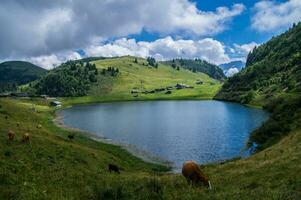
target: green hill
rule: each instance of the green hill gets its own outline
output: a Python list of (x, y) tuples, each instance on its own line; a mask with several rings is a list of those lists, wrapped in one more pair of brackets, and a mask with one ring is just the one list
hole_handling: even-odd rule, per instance
[(273, 144), (286, 134), (295, 129), (301, 127), (301, 22), (286, 32), (272, 39), (266, 43), (256, 48), (248, 55), (246, 67), (240, 72), (227, 80), (215, 98), (224, 100), (233, 101), (245, 104), (250, 104), (262, 106), (266, 109), (271, 112), (271, 118), (264, 125), (254, 132), (251, 138), (250, 142), (256, 142), (262, 148)]
[[(159, 99), (209, 99), (214, 96), (221, 85), (220, 81), (211, 78), (207, 75), (203, 73), (194, 73), (189, 70), (183, 68), (175, 69), (167, 65), (160, 63), (153, 67), (146, 59), (124, 56), (126, 57), (109, 58), (97, 60), (87, 63), (82, 60), (76, 61), (70, 61), (51, 71), (44, 77), (36, 83), (35, 88), (39, 94), (47, 94), (53, 96), (58, 96), (65, 97), (64, 100), (67, 103), (77, 103), (94, 102), (114, 100), (136, 100)], [(177, 83), (191, 88), (176, 89)]]
[(172, 66), (173, 68), (182, 67), (191, 71), (196, 72), (200, 72), (204, 73), (208, 75), (212, 78), (219, 80), (223, 80), (226, 78), (221, 68), (213, 64), (209, 63), (206, 61), (199, 59), (172, 59), (174, 60), (167, 61), (161, 62), (163, 63)]
[(0, 92), (9, 91), (16, 89), (17, 85), (21, 85), (26, 84), (35, 80), (39, 78), (43, 75), (46, 74), (46, 70), (35, 65), (31, 63), (22, 61), (8, 61), (0, 64)]

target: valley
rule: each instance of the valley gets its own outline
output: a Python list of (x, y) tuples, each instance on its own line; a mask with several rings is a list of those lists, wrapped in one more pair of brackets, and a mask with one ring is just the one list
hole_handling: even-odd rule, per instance
[[(147, 59), (129, 56), (69, 61), (50, 71), (25, 83), (20, 86), (6, 89), (27, 94), (23, 98), (10, 95), (0, 98), (0, 199), (203, 199), (299, 199), (301, 195), (301, 131), (300, 58), (301, 36), (301, 24), (299, 23), (284, 33), (257, 47), (248, 55), (246, 67), (231, 78), (219, 77), (202, 69), (197, 70), (191, 66), (198, 66), (203, 62), (190, 60), (186, 67), (166, 62), (158, 62), (152, 58)], [(212, 99), (235, 102), (245, 105), (260, 107), (270, 113), (269, 119), (251, 133), (248, 146), (256, 145), (256, 152), (249, 157), (243, 158), (238, 157), (229, 160), (201, 165), (202, 170), (210, 177), (212, 188), (190, 186), (181, 174), (172, 173), (169, 166), (146, 162), (134, 156), (119, 146), (104, 143), (93, 139), (87, 134), (78, 130), (65, 129), (57, 126), (54, 122), (58, 110), (76, 105), (119, 101), (174, 100), (188, 100), (208, 100)], [(111, 163), (120, 167), (120, 173), (110, 173), (108, 167)], [(61, 101), (63, 107), (56, 107), (49, 105), (54, 100)], [(209, 69), (221, 71), (221, 69), (209, 65)]]

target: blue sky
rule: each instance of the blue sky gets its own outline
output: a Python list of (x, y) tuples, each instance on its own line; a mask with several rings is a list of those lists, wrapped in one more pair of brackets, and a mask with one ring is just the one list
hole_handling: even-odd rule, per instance
[[(221, 7), (230, 7), (234, 4), (242, 3), (246, 7), (244, 12), (234, 19), (229, 23), (229, 27), (223, 32), (212, 37), (220, 41), (223, 41), (226, 45), (230, 45), (234, 43), (243, 44), (254, 42), (261, 44), (265, 42), (270, 39), (274, 35), (279, 34), (287, 29), (284, 27), (272, 32), (260, 32), (251, 28), (251, 20), (254, 13), (254, 5), (261, 1), (251, 0), (197, 0), (190, 2), (196, 3), (197, 9), (204, 11), (215, 11), (216, 8)], [(160, 38), (160, 34), (156, 33), (151, 33), (144, 31), (141, 33), (128, 36), (134, 38), (139, 41), (152, 41)], [(286, 2), (285, 0), (278, 0), (277, 3), (281, 3)]]
[(275, 35), (282, 33), (295, 23), (301, 21), (301, 0), (201, 0), (154, 0), (150, 1), (134, 0), (92, 0), (86, 1), (82, 0), (64, 1), (59, 0), (45, 1), (12, 0), (10, 1), (0, 1), (0, 24), (2, 28), (0, 35), (0, 61), (9, 60), (27, 60), (48, 69), (54, 67), (67, 60), (81, 58), (85, 56), (115, 56), (130, 55), (142, 57), (152, 56), (159, 60), (165, 60), (175, 58), (200, 58), (215, 64), (220, 64), (237, 60), (245, 60), (248, 53), (256, 46), (265, 42)]
[[(251, 20), (254, 13), (254, 5), (261, 1), (249, 0), (233, 0), (235, 1), (229, 0), (199, 0), (195, 1), (199, 9), (208, 11), (213, 10), (217, 7), (222, 6), (226, 6), (228, 7), (235, 3), (243, 3), (247, 9), (239, 16), (234, 18), (228, 30), (216, 36), (217, 39), (223, 41), (227, 44), (237, 43), (242, 44), (249, 43), (253, 41), (258, 43), (262, 43), (266, 41), (271, 38), (274, 34), (278, 34), (286, 28), (280, 29), (275, 32), (259, 32), (251, 28)], [(277, 3), (281, 3), (286, 2), (285, 0), (278, 0)]]

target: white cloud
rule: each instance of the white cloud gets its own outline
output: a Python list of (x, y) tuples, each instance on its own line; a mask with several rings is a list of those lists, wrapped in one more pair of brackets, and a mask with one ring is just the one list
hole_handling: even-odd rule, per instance
[(164, 37), (166, 38), (159, 39), (152, 42), (138, 42), (134, 39), (128, 39), (124, 38), (120, 39), (108, 44), (100, 45), (94, 45), (87, 48), (85, 50), (87, 56), (98, 56), (111, 57), (116, 56), (129, 55), (141, 57), (146, 57), (150, 56), (154, 57), (159, 60), (164, 60), (183, 57), (184, 58), (200, 58), (208, 61), (212, 63), (219, 64), (227, 62), (231, 60), (225, 52), (225, 46), (220, 42), (211, 38), (207, 38), (195, 41), (193, 40), (181, 40), (183, 39), (175, 40), (170, 37)]
[(276, 31), (280, 29), (289, 27), (290, 26), (294, 23), (299, 22), (301, 19), (301, 1), (299, 0), (289, 0), (285, 2), (281, 3), (277, 3), (276, 1), (268, 0), (264, 0), (266, 1), (261, 1), (255, 4), (254, 8), (255, 12), (255, 14), (252, 18), (252, 27), (257, 30), (263, 32), (267, 32)]
[(38, 56), (36, 57), (24, 58), (20, 60), (26, 60), (46, 69), (51, 69), (55, 67), (68, 60), (72, 60), (81, 59), (81, 56), (76, 52), (63, 52), (65, 53), (61, 53), (58, 55), (54, 54)]
[[(239, 45), (234, 43), (233, 47), (225, 46), (219, 41), (211, 38), (196, 40), (173, 39), (173, 38), (169, 36), (151, 42), (141, 41), (138, 42), (134, 39), (121, 38), (109, 43), (96, 45), (92, 45), (83, 49), (86, 57), (96, 56), (111, 57), (129, 55), (145, 58), (149, 56), (155, 57), (158, 60), (167, 60), (175, 58), (188, 58), (192, 59), (196, 58), (200, 58), (214, 64), (218, 65), (238, 60), (245, 62), (247, 54), (255, 47), (259, 45), (257, 43), (253, 42), (246, 44)], [(21, 60), (27, 60), (47, 69), (51, 69), (68, 60), (72, 60), (81, 59), (82, 57), (79, 53), (70, 51), (64, 51), (59, 53), (26, 58), (22, 58)], [(227, 73), (230, 75), (236, 73), (236, 68), (234, 69), (230, 69)]]
[(255, 42), (251, 42), (251, 43), (241, 45), (237, 44), (234, 44), (235, 52), (235, 53), (246, 56), (251, 51), (257, 46), (259, 46), (259, 44)]
[(126, 37), (130, 34), (138, 34), (143, 30), (150, 32), (155, 32), (165, 36), (171, 34), (183, 36), (188, 34), (191, 36), (204, 36), (213, 35), (221, 32), (227, 28), (228, 22), (241, 13), (246, 8), (241, 4), (234, 4), (231, 8), (224, 7), (220, 7), (213, 11), (202, 11), (198, 9), (194, 3), (188, 0), (153, 0), (149, 1), (135, 0), (91, 0), (87, 1), (79, 0), (66, 1), (56, 0), (46, 1), (24, 0), (13, 0), (9, 1), (0, 1), (0, 23), (1, 27), (0, 36), (0, 58), (17, 57), (34, 57), (51, 54), (63, 51), (72, 50), (91, 45), (95, 40), (100, 38), (105, 39), (119, 37)]
[(31, 62), (32, 62), (32, 63), (37, 65), (46, 69), (51, 69), (55, 67), (61, 63), (61, 62), (57, 56), (52, 54), (53, 55), (42, 56), (36, 57), (32, 57), (27, 60)]
[(225, 74), (227, 77), (230, 77), (239, 72), (239, 69), (238, 69), (234, 67), (235, 68), (231, 68), (226, 71)]

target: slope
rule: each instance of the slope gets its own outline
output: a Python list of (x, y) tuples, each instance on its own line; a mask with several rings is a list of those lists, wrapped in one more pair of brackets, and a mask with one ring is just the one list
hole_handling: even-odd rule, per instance
[(22, 61), (8, 61), (0, 64), (0, 92), (13, 89), (12, 86), (16, 87), (16, 85), (20, 85), (28, 83), (37, 79), (46, 74), (46, 70), (35, 65), (31, 63)]
[[(91, 64), (95, 64), (97, 69), (98, 69), (97, 82), (90, 85), (87, 95), (80, 97), (68, 97), (63, 99), (65, 103), (69, 104), (80, 103), (122, 100), (140, 100), (163, 99), (209, 99), (214, 96), (221, 85), (220, 81), (211, 78), (207, 75), (203, 73), (194, 73), (186, 69), (182, 68), (178, 70), (164, 64), (159, 63), (157, 68), (150, 66), (146, 60), (142, 58), (137, 58), (129, 56), (124, 57), (108, 58), (91, 62)], [(177, 83), (184, 86), (191, 86), (191, 88), (177, 89), (175, 87)]]
[(250, 143), (255, 142), (259, 145), (259, 150), (278, 141), (286, 134), (295, 129), (300, 127), (301, 117), (301, 22), (284, 33), (271, 39), (271, 40), (255, 49), (248, 55), (247, 62), (247, 66), (240, 72), (227, 80), (215, 98), (230, 101), (234, 101), (245, 104), (249, 104), (262, 106), (266, 109), (271, 112), (271, 117), (265, 124), (253, 133)]
[(215, 65), (207, 62), (207, 61), (199, 59), (173, 59), (173, 60), (161, 62), (163, 63), (172, 66), (173, 68), (182, 67), (186, 69), (190, 70), (194, 72), (201, 72), (206, 74), (212, 78), (215, 79), (220, 80), (224, 80), (225, 78), (225, 76), (222, 70), (222, 69)]

